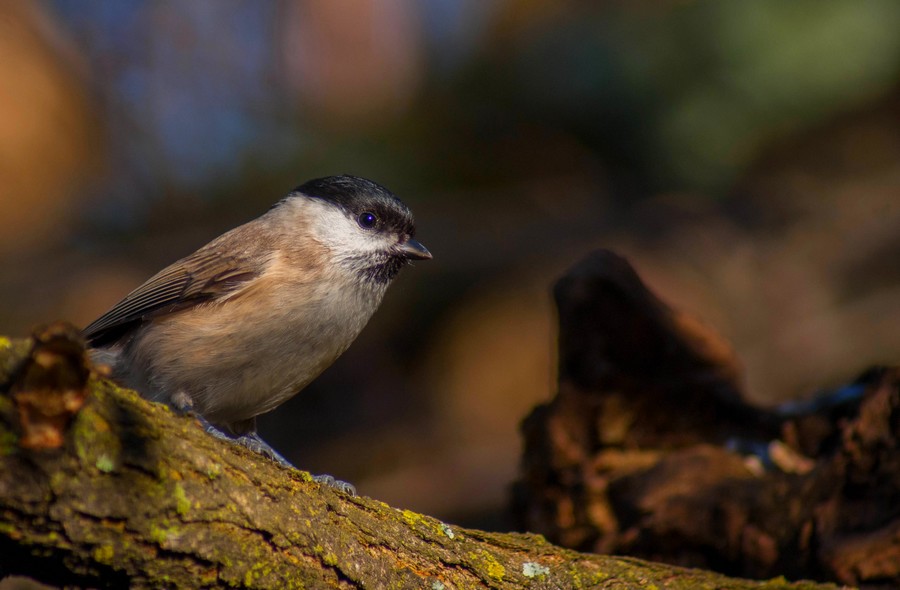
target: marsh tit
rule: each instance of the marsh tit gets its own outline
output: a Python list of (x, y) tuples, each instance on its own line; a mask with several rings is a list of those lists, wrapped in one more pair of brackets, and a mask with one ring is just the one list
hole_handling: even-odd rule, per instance
[[(415, 230), (412, 212), (390, 191), (370, 180), (348, 175), (314, 179), (298, 187), (261, 216), (222, 235), (153, 276), (83, 330), (96, 361), (111, 366), (113, 377), (145, 397), (197, 415), (212, 434), (234, 440), (283, 464), (291, 465), (256, 434), (256, 416), (272, 410), (299, 392), (349, 347), (377, 308), (394, 277), (409, 261), (433, 258), (427, 249), (414, 238)], [(319, 480), (352, 491), (352, 487), (322, 475)]]

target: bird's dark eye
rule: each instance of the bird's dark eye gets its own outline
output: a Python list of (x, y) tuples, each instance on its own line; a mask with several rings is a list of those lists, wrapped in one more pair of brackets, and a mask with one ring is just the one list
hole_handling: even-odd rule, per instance
[(358, 223), (362, 228), (367, 229), (371, 229), (377, 226), (378, 218), (373, 212), (367, 211), (360, 214), (358, 218)]

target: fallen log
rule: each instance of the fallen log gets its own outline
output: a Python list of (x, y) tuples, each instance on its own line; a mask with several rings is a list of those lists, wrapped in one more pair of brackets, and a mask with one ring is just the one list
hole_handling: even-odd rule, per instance
[(0, 340), (0, 566), (5, 574), (26, 575), (51, 584), (98, 588), (422, 588), (435, 590), (459, 588), (653, 588), (814, 589), (834, 586), (776, 580), (755, 582), (634, 559), (584, 554), (553, 545), (537, 534), (489, 533), (465, 529), (364, 497), (353, 497), (313, 482), (307, 473), (283, 468), (248, 451), (206, 435), (196, 422), (115, 386), (87, 363), (82, 342), (73, 328), (57, 324), (21, 341)]

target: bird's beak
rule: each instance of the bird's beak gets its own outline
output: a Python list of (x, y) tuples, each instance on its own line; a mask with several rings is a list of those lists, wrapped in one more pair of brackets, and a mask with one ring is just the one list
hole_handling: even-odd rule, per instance
[(408, 259), (412, 259), (423, 260), (432, 259), (432, 255), (424, 245), (414, 239), (410, 239), (405, 242), (398, 245), (397, 249), (401, 256)]

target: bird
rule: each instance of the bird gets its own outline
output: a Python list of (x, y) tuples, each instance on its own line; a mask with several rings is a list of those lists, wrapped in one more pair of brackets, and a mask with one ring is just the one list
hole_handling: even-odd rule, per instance
[[(329, 366), (350, 346), (383, 300), (384, 293), (402, 268), (412, 261), (432, 259), (431, 252), (415, 238), (415, 221), (409, 208), (387, 188), (359, 176), (341, 175), (312, 179), (297, 187), (261, 216), (227, 232), (155, 274), (82, 330), (94, 361), (110, 367), (113, 379), (151, 399), (196, 417), (210, 434), (241, 444), (284, 465), (294, 467), (257, 434), (256, 419), (293, 397)], [(355, 494), (351, 485), (323, 474), (316, 480)]]

